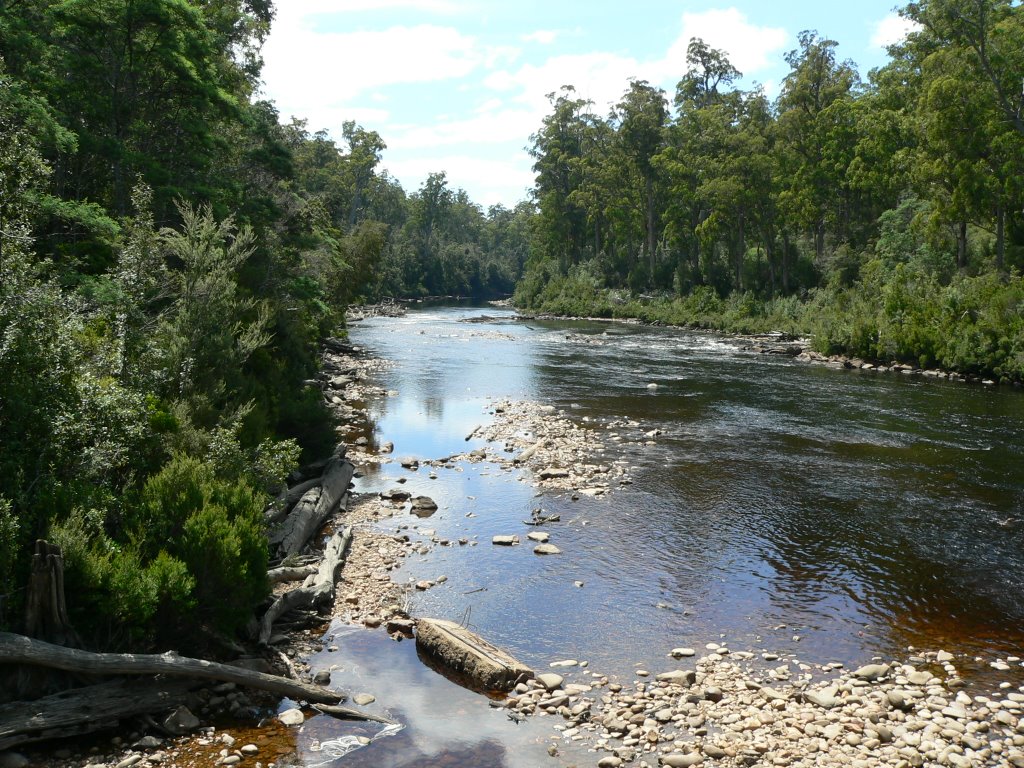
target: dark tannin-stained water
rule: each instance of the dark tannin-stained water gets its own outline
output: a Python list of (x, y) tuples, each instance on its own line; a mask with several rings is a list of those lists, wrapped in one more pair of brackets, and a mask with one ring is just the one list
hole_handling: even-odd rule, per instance
[[(549, 402), (608, 441), (600, 461), (626, 460), (634, 483), (605, 497), (574, 500), (567, 493), (537, 493), (526, 477), (486, 463), (436, 470), (436, 481), (391, 464), (366, 470), (357, 491), (383, 491), (404, 474), (409, 491), (431, 495), (441, 507), (429, 520), (400, 516), (381, 524), (381, 531), (416, 525), (448, 538), (476, 537), (480, 546), (441, 548), (411, 559), (392, 576), (397, 581), (449, 577), (444, 584), (413, 596), (412, 615), (466, 620), (471, 627), (537, 669), (569, 657), (628, 682), (638, 665), (654, 671), (671, 668), (670, 648), (727, 641), (731, 650), (773, 650), (810, 662), (864, 663), (875, 656), (906, 657), (908, 646), (979, 655), (978, 671), (994, 656), (1019, 655), (1024, 645), (1024, 402), (1021, 392), (869, 372), (840, 371), (744, 352), (738, 343), (709, 334), (622, 324), (522, 321), (503, 309), (440, 308), (411, 312), (404, 318), (368, 320), (351, 328), (351, 340), (395, 364), (376, 384), (398, 393), (370, 404), (374, 442), (394, 441), (396, 455), (431, 460), (482, 446), (464, 437), (488, 418), (487, 404), (503, 397)], [(412, 643), (393, 643), (383, 632), (334, 626), (330, 634), (339, 650), (318, 655), (314, 666), (340, 665), (333, 681), (354, 692), (368, 691), (406, 727), (342, 758), (315, 747), (346, 734), (374, 736), (381, 728), (311, 722), (298, 747), (304, 765), (545, 765), (553, 718), (515, 725), (482, 697), (462, 690), (420, 663)], [(491, 535), (529, 532), (522, 522), (536, 506), (563, 519), (546, 529), (564, 555), (537, 558), (530, 547), (491, 547)], [(660, 429), (655, 445), (641, 445), (636, 438)], [(609, 429), (609, 421), (636, 425)]]

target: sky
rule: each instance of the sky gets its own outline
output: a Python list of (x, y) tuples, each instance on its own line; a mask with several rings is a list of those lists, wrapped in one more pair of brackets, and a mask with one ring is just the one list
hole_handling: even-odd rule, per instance
[(527, 147), (551, 108), (547, 95), (571, 83), (579, 96), (593, 101), (595, 113), (605, 115), (629, 87), (630, 79), (642, 79), (664, 89), (670, 101), (685, 69), (688, 40), (696, 36), (726, 53), (743, 75), (743, 88), (761, 84), (774, 99), (788, 70), (784, 55), (797, 46), (797, 33), (810, 28), (838, 42), (838, 57), (855, 61), (862, 75), (887, 61), (885, 47), (907, 34), (906, 22), (895, 13), (895, 0), (774, 0), (733, 0), (720, 3), (652, 0), (504, 0), (278, 0), (276, 17), (264, 48), (263, 95), (276, 102), (282, 121), (306, 118), (310, 132), (325, 129), (343, 147), (341, 128), (346, 119), (379, 133), (387, 145), (381, 165), (412, 194), (432, 172), (445, 172), (451, 189), (463, 188), (484, 209), (498, 203), (510, 208), (527, 196), (534, 179)]

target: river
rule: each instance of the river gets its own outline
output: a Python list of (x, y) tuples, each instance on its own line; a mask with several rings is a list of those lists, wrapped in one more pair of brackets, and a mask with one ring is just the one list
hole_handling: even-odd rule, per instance
[[(504, 309), (448, 307), (413, 311), (402, 318), (374, 318), (352, 326), (351, 340), (394, 364), (376, 382), (391, 394), (368, 404), (374, 444), (393, 441), (396, 455), (431, 460), (483, 445), (464, 437), (487, 418), (488, 405), (501, 397), (548, 403), (602, 436), (608, 448), (600, 460), (628, 462), (632, 483), (598, 499), (537, 491), (520, 473), (504, 473), (485, 463), (437, 469), (433, 481), (391, 463), (366, 469), (356, 491), (384, 491), (402, 476), (441, 505), (427, 522), (409, 516), (380, 523), (383, 531), (419, 524), (449, 538), (477, 538), (480, 546), (439, 548), (405, 563), (393, 580), (448, 577), (444, 584), (413, 597), (412, 614), (461, 620), (535, 669), (568, 657), (627, 681), (638, 667), (669, 669), (668, 649), (714, 642), (757, 652), (765, 649), (811, 663), (861, 663), (874, 657), (904, 657), (911, 647), (977, 655), (975, 675), (984, 681), (988, 658), (1021, 653), (1024, 634), (1024, 397), (1017, 391), (873, 372), (841, 371), (743, 351), (740, 342), (709, 334), (625, 324), (520, 320)], [(546, 758), (552, 720), (517, 725), (419, 663), (411, 643), (393, 643), (382, 632), (337, 626), (330, 631), (339, 653), (318, 655), (313, 667), (340, 662), (339, 681), (351, 690), (369, 690), (407, 729), (338, 760), (337, 765), (536, 765)], [(564, 521), (548, 528), (564, 555), (541, 559), (528, 547), (492, 548), (491, 535), (527, 532), (522, 523), (537, 506)], [(317, 744), (337, 733), (320, 725), (300, 739), (299, 752), (306, 766), (325, 763)], [(373, 735), (380, 727), (354, 726), (343, 733)], [(652, 430), (661, 432), (649, 445), (633, 437)]]

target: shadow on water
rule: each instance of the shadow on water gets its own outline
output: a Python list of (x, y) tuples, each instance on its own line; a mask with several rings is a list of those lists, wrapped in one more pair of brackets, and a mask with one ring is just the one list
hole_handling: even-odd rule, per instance
[[(372, 319), (352, 329), (353, 340), (396, 364), (381, 375), (380, 386), (398, 393), (370, 404), (376, 442), (394, 441), (396, 456), (439, 458), (481, 446), (465, 436), (487, 419), (487, 402), (506, 397), (552, 402), (576, 421), (611, 438), (601, 462), (627, 461), (635, 484), (602, 499), (536, 492), (521, 474), (482, 464), (437, 469), (435, 481), (390, 463), (367, 472), (358, 490), (381, 491), (405, 476), (408, 490), (433, 496), (440, 508), (428, 521), (404, 513), (379, 525), (382, 530), (430, 531), (453, 540), (464, 537), (480, 546), (444, 547), (408, 558), (392, 577), (399, 582), (448, 576), (444, 585), (414, 596), (413, 614), (469, 620), (485, 637), (539, 670), (558, 658), (587, 659), (591, 669), (629, 680), (638, 664), (656, 670), (670, 648), (727, 638), (731, 646), (796, 653), (806, 661), (858, 663), (878, 654), (905, 655), (908, 645), (973, 654), (1020, 654), (1024, 641), (1024, 401), (1020, 393), (890, 375), (830, 370), (747, 353), (725, 338), (678, 330), (580, 322), (519, 322), (502, 309), (427, 309), (396, 320)], [(344, 757), (344, 765), (536, 765), (545, 761), (551, 720), (515, 725), (479, 697), (437, 675), (417, 659), (412, 643), (394, 643), (381, 633), (334, 629), (339, 652), (318, 655), (314, 668), (338, 664), (337, 682), (350, 690), (369, 689), (408, 728)], [(564, 556), (536, 557), (530, 547), (492, 548), (492, 535), (529, 532), (522, 523), (538, 505), (562, 521), (546, 528)], [(318, 764), (304, 735), (303, 764)], [(654, 445), (645, 445), (642, 434), (660, 429)], [(488, 322), (462, 322), (487, 314)]]

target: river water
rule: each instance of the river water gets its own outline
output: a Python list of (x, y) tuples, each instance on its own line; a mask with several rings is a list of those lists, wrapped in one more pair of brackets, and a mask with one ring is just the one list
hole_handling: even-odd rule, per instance
[[(503, 397), (549, 403), (608, 440), (601, 462), (627, 461), (633, 484), (596, 499), (551, 492), (539, 496), (527, 478), (484, 463), (437, 470), (436, 481), (391, 464), (366, 469), (357, 491), (383, 491), (405, 475), (408, 490), (433, 496), (441, 508), (430, 520), (394, 518), (380, 528), (418, 525), (450, 539), (475, 536), (480, 546), (440, 548), (411, 559), (392, 575), (395, 581), (449, 577), (444, 584), (413, 597), (412, 614), (461, 620), (535, 669), (569, 657), (628, 683), (640, 665), (654, 672), (674, 667), (665, 654), (673, 647), (725, 643), (733, 650), (771, 651), (812, 663), (862, 664), (874, 657), (906, 657), (908, 647), (977, 655), (964, 669), (984, 681), (988, 660), (1024, 651), (1024, 398), (1020, 392), (888, 374), (836, 370), (745, 352), (738, 342), (714, 335), (626, 324), (523, 321), (501, 308), (431, 308), (394, 319), (371, 319), (351, 327), (351, 340), (395, 364), (376, 382), (392, 395), (369, 404), (373, 442), (393, 441), (396, 455), (431, 460), (483, 446), (464, 437), (487, 418), (488, 404)], [(420, 663), (412, 643), (393, 643), (382, 632), (337, 626), (328, 633), (339, 651), (314, 658), (314, 667), (340, 663), (335, 682), (377, 695), (376, 707), (404, 722), (405, 730), (334, 761), (318, 745), (338, 736), (338, 726), (312, 721), (298, 747), (303, 764), (528, 766), (553, 763), (544, 750), (553, 735), (550, 717), (518, 725)], [(529, 531), (522, 523), (537, 506), (564, 521), (546, 528), (564, 555), (540, 558), (528, 547), (491, 547), (491, 535)], [(642, 445), (608, 423), (634, 422), (636, 434), (660, 429), (655, 445)], [(340, 733), (373, 736), (380, 726), (346, 726)]]

